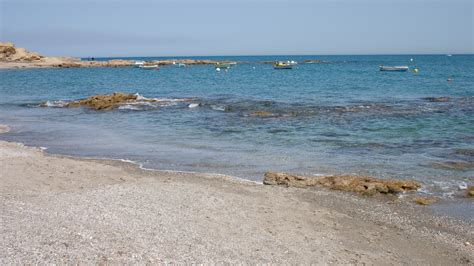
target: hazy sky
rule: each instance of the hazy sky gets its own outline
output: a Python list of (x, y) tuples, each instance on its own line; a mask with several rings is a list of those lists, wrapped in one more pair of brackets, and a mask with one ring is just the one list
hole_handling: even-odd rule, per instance
[(473, 0), (273, 0), (173, 0), (129, 0), (0, 0), (0, 41), (13, 41), (18, 46), (48, 55), (95, 56), (150, 56), (203, 55), (309, 54), (389, 54), (412, 53), (474, 53), (473, 12)]

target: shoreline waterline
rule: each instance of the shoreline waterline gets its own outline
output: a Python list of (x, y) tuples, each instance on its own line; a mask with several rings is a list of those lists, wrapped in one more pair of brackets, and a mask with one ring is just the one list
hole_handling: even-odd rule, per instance
[[(263, 175), (261, 181), (252, 180), (247, 178), (231, 175), (219, 173), (177, 170), (160, 169), (143, 167), (145, 166), (142, 162), (119, 158), (99, 157), (78, 156), (65, 154), (51, 153), (48, 151), (48, 147), (44, 147), (30, 146), (20, 142), (15, 142), (0, 140), (1, 141), (9, 143), (15, 143), (22, 146), (35, 149), (39, 149), (46, 156), (61, 158), (66, 158), (74, 160), (92, 161), (101, 163), (129, 165), (139, 170), (161, 174), (167, 173), (174, 174), (181, 174), (199, 176), (207, 178), (215, 178), (245, 184), (263, 185)], [(450, 215), (446, 216), (446, 213), (436, 211), (437, 206), (442, 206), (448, 204), (456, 204), (445, 198), (434, 197), (427, 184), (421, 183), (421, 187), (414, 192), (410, 193), (402, 193), (396, 196), (398, 199), (403, 201), (406, 203), (414, 204), (416, 201), (416, 195), (420, 198), (425, 198), (429, 200), (434, 200), (434, 202), (427, 204), (433, 208), (435, 215), (440, 217), (448, 217), (468, 222), (470, 224), (474, 221), (474, 217), (471, 215), (465, 215), (466, 211), (461, 209), (459, 213), (450, 213)], [(472, 199), (467, 196), (461, 196), (468, 193), (467, 187), (463, 189), (458, 197), (461, 201), (464, 197), (465, 204), (469, 204)], [(12, 129), (7, 125), (0, 124), (0, 129), (5, 128), (8, 130), (0, 133), (8, 133)], [(329, 176), (327, 175), (314, 173), (312, 177)], [(348, 173), (349, 176), (357, 176), (357, 174)], [(353, 193), (348, 193), (356, 197), (358, 196)], [(331, 193), (340, 193), (336, 191), (331, 191)]]
[[(425, 262), (464, 263), (472, 259), (473, 225), (443, 217), (434, 217), (422, 207), (404, 203), (388, 204), (384, 201), (321, 189), (306, 189), (275, 187), (246, 182), (221, 175), (151, 171), (140, 169), (138, 165), (122, 161), (75, 158), (52, 155), (41, 149), (0, 140), (0, 159), (4, 166), (0, 178), (5, 185), (0, 189), (1, 215), (8, 218), (1, 236), (11, 248), (7, 256), (5, 249), (0, 252), (1, 263), (51, 261), (80, 261), (97, 262), (98, 254), (105, 252), (111, 261), (125, 262), (123, 254), (163, 262), (219, 261), (278, 262), (343, 262), (355, 261), (378, 264), (388, 260), (401, 263)], [(187, 248), (191, 244), (196, 252), (188, 252), (190, 258), (179, 257)], [(106, 240), (117, 230), (121, 232), (112, 243)], [(49, 248), (55, 249), (54, 254), (47, 258), (40, 254), (48, 254)], [(32, 227), (23, 223), (42, 229), (34, 235)], [(277, 241), (285, 245), (268, 245)], [(89, 250), (84, 257), (80, 250)], [(41, 244), (48, 239), (52, 245)], [(90, 244), (98, 248), (90, 251)], [(174, 242), (178, 234), (181, 241)], [(231, 246), (227, 239), (232, 236)], [(38, 254), (29, 250), (43, 251)]]

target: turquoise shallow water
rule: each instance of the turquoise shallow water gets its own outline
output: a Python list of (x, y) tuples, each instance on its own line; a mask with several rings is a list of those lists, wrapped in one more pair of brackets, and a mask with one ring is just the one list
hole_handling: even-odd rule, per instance
[[(48, 148), (53, 153), (94, 157), (127, 159), (139, 162), (148, 168), (222, 173), (259, 181), (267, 169), (307, 174), (361, 174), (381, 177), (414, 178), (426, 184), (425, 192), (440, 195), (474, 211), (470, 203), (457, 196), (463, 187), (474, 182), (474, 55), (428, 55), (382, 56), (317, 56), (217, 57), (212, 59), (225, 59), (248, 62), (231, 68), (228, 72), (216, 72), (212, 66), (174, 67), (163, 67), (158, 71), (146, 71), (133, 68), (0, 70), (0, 123), (11, 125), (14, 130), (0, 138)], [(97, 94), (107, 94), (115, 91), (137, 93), (145, 97), (176, 99), (190, 98), (200, 106), (189, 109), (189, 103), (177, 101), (165, 104), (126, 106), (122, 109), (102, 112), (85, 109), (47, 108), (38, 105), (48, 100), (52, 105)], [(271, 65), (259, 64), (255, 62), (271, 60), (301, 60), (318, 59), (328, 62), (319, 64), (299, 64), (294, 70), (274, 70)], [(378, 65), (407, 65), (421, 69), (418, 74), (385, 72), (378, 71)], [(462, 162), (472, 166), (457, 170), (441, 168), (435, 163)], [(425, 97), (450, 96), (449, 102), (432, 102)], [(269, 112), (271, 117), (259, 117), (252, 114), (259, 111)], [(453, 81), (446, 81), (452, 75)]]

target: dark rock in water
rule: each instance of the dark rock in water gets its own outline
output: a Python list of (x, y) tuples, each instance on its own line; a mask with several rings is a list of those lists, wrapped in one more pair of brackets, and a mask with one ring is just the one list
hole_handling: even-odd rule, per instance
[(276, 172), (266, 172), (263, 183), (267, 185), (283, 185), (289, 187), (301, 187), (320, 186), (336, 190), (360, 193), (360, 194), (373, 196), (381, 194), (385, 195), (392, 194), (392, 195), (407, 191), (416, 190), (421, 187), (421, 184), (415, 181), (407, 180), (386, 180), (363, 176), (328, 176), (313, 178), (315, 177), (307, 177)]
[(429, 102), (448, 102), (452, 99), (449, 97), (427, 97), (423, 98), (423, 99)]
[(133, 101), (137, 101), (137, 95), (133, 94), (127, 94), (119, 92), (116, 92), (111, 95), (98, 95), (77, 101), (72, 102), (67, 104), (66, 107), (77, 107), (86, 106), (93, 109), (98, 110), (108, 110), (113, 109), (117, 107), (122, 104)]
[(414, 200), (414, 202), (420, 205), (430, 205), (435, 203), (439, 200), (437, 198), (433, 197), (416, 197)]
[(470, 156), (474, 156), (474, 149), (456, 149), (455, 152), (455, 154), (460, 155)]
[(451, 161), (447, 162), (442, 162), (432, 163), (432, 166), (435, 168), (451, 170), (466, 170), (474, 168), (474, 162), (456, 161)]
[(276, 115), (270, 112), (264, 111), (257, 111), (252, 113), (251, 112), (250, 116), (261, 117), (272, 117), (276, 116)]

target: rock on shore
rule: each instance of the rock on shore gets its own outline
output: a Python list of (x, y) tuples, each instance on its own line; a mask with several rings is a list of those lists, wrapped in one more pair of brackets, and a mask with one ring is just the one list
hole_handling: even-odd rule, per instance
[(282, 185), (290, 187), (301, 187), (320, 186), (336, 190), (355, 192), (365, 195), (390, 194), (394, 195), (403, 192), (416, 190), (420, 188), (421, 184), (415, 181), (407, 180), (386, 180), (363, 176), (327, 176), (314, 178), (288, 174), (287, 173), (271, 172), (266, 172), (263, 183), (267, 185)]
[(0, 42), (0, 61), (26, 62), (32, 62), (41, 60), (45, 56), (39, 55), (40, 54), (34, 52), (30, 52), (24, 48), (16, 48), (14, 44), (10, 42), (6, 42), (4, 43)]

